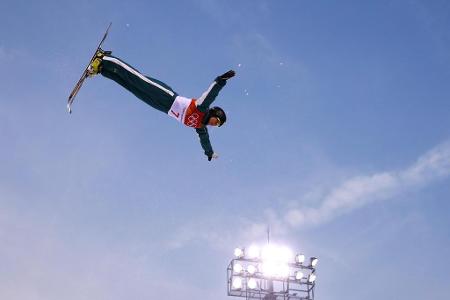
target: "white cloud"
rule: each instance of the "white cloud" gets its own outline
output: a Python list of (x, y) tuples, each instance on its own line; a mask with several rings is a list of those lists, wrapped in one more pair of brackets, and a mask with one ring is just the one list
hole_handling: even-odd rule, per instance
[(389, 199), (406, 191), (413, 189), (420, 188), (430, 183), (450, 175), (450, 143), (446, 142), (434, 148), (419, 158), (415, 163), (401, 171), (395, 171), (383, 172), (350, 178), (330, 191), (323, 199), (318, 207), (308, 208), (299, 208), (288, 211), (284, 216), (284, 220), (290, 225), (294, 227), (319, 224), (332, 220), (336, 217), (368, 204), (374, 201)]
[[(221, 218), (217, 216), (213, 219), (200, 222), (196, 221), (183, 227), (169, 242), (170, 248), (181, 248), (191, 241), (198, 240), (205, 241), (213, 248), (225, 250), (249, 241), (265, 240), (268, 223), (274, 235), (278, 237), (286, 236), (291, 229), (322, 224), (330, 221), (347, 213), (376, 201), (392, 199), (400, 194), (424, 187), (450, 175), (450, 142), (445, 142), (419, 157), (416, 162), (402, 170), (392, 171), (385, 171), (368, 175), (362, 175), (349, 178), (336, 186), (330, 188), (328, 192), (315, 194), (320, 198), (316, 206), (287, 209), (279, 214), (280, 209), (267, 209), (259, 219), (251, 221), (243, 218), (230, 225), (230, 220), (226, 218)], [(296, 201), (289, 201), (290, 206)]]
[(265, 240), (267, 235), (267, 226), (269, 223), (271, 232), (281, 232), (282, 230), (279, 221), (277, 221), (275, 213), (271, 210), (266, 210), (264, 218), (268, 221), (265, 223), (253, 222), (250, 220), (242, 218), (235, 220), (226, 216), (216, 216), (213, 218), (200, 221), (196, 220), (188, 224), (186, 224), (170, 237), (166, 244), (167, 248), (172, 249), (179, 249), (194, 241), (201, 241), (206, 244), (212, 249), (220, 251), (230, 251), (237, 246), (244, 246), (247, 241)]
[(217, 215), (212, 218), (196, 220), (184, 225), (170, 237), (166, 243), (166, 247), (171, 250), (176, 249), (180, 249), (191, 243), (198, 241), (212, 249), (226, 253), (230, 253), (236, 246), (249, 246), (249, 242), (259, 241), (263, 242), (267, 240), (267, 231), (269, 226), (271, 236), (276, 236), (278, 240), (289, 233), (285, 224), (278, 216), (276, 211), (272, 209), (266, 209), (261, 217), (266, 221), (262, 222), (241, 216), (236, 218), (225, 215), (221, 216)]

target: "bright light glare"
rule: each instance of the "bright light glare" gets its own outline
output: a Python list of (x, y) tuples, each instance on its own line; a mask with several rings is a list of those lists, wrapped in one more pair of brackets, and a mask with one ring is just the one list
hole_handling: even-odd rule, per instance
[(276, 272), (276, 264), (273, 262), (266, 262), (261, 265), (262, 270), (262, 273), (267, 277), (274, 277)]
[(314, 267), (317, 265), (318, 259), (314, 257), (311, 257), (311, 266)]
[(244, 253), (243, 249), (239, 248), (235, 248), (234, 253), (235, 257), (239, 258), (243, 257)]
[(289, 277), (290, 269), (289, 271), (289, 266), (286, 264), (282, 264), (284, 265), (280, 265), (279, 268), (277, 276), (280, 277), (285, 278)]
[(241, 289), (242, 287), (242, 279), (238, 277), (235, 277), (232, 282), (232, 285), (233, 289)]
[(241, 273), (243, 269), (242, 265), (238, 263), (236, 263), (235, 265), (234, 263), (233, 269), (234, 273)]
[(255, 259), (259, 258), (260, 254), (260, 248), (254, 245), (249, 247), (247, 253), (247, 257), (250, 259)]
[(300, 280), (302, 279), (304, 275), (301, 271), (297, 271), (295, 274), (295, 276), (296, 280)]
[(316, 275), (314, 274), (310, 274), (308, 280), (311, 284), (312, 283), (316, 280)]
[(248, 286), (248, 288), (252, 289), (256, 289), (257, 287), (257, 283), (255, 279), (254, 278), (250, 278), (252, 279), (249, 279), (247, 284)]
[(249, 265), (247, 268), (248, 273), (252, 275), (256, 273), (257, 269), (254, 265)]
[(305, 259), (305, 255), (301, 254), (297, 254), (295, 258), (296, 263), (302, 264), (303, 263)]
[(264, 262), (262, 265), (262, 271), (264, 276), (269, 277), (278, 277), (285, 278), (289, 276), (289, 266), (286, 264), (278, 262), (274, 262), (268, 261), (269, 262)]
[(262, 266), (262, 271), (265, 277), (280, 277), (284, 278), (288, 277), (290, 272), (288, 264), (292, 260), (293, 256), (291, 251), (285, 247), (277, 247), (272, 245), (268, 245), (264, 247), (261, 253), (261, 257), (263, 261)]
[(261, 256), (264, 261), (274, 261), (288, 263), (292, 258), (292, 254), (291, 250), (286, 247), (277, 247), (272, 245), (268, 245), (264, 247), (262, 251)]

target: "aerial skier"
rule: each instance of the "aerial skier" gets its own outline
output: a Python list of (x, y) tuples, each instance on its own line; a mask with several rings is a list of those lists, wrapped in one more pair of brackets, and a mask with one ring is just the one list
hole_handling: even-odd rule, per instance
[(94, 58), (91, 62), (87, 70), (87, 75), (90, 77), (100, 74), (118, 83), (150, 106), (174, 118), (178, 121), (189, 127), (195, 128), (200, 140), (201, 145), (209, 161), (219, 156), (214, 152), (210, 142), (207, 126), (222, 126), (226, 121), (226, 113), (218, 106), (210, 107), (220, 91), (226, 84), (227, 80), (235, 76), (235, 72), (231, 70), (215, 78), (215, 79), (206, 91), (197, 99), (193, 99), (180, 96), (168, 85), (156, 79), (144, 75), (137, 70), (120, 59), (111, 55), (112, 51), (105, 51), (98, 48)]

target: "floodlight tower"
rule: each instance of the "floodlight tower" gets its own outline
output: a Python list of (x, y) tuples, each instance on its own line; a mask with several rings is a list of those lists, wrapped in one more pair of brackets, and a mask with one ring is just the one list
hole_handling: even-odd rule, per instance
[(316, 267), (318, 260), (316, 257), (312, 257), (307, 261), (305, 261), (305, 255), (301, 254), (293, 255), (291, 250), (285, 247), (276, 246), (272, 244), (268, 244), (263, 247), (253, 245), (247, 248), (236, 248), (234, 251), (234, 257), (229, 264), (227, 268), (227, 288), (228, 296), (243, 297), (247, 299), (270, 300), (314, 300), (314, 291), (316, 279)]
[[(274, 293), (274, 291), (273, 280), (271, 279), (266, 280), (268, 281), (267, 286), (268, 284), (268, 294), (264, 296), (264, 299), (262, 300), (276, 300), (276, 298), (273, 293)], [(267, 229), (267, 246), (271, 245), (270, 244), (270, 226), (268, 226)]]

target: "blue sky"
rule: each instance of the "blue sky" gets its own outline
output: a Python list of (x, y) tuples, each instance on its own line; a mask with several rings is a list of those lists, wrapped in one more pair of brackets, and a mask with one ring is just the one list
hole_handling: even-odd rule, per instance
[[(9, 300), (66, 299), (227, 299), (225, 271), (234, 247), (264, 242), (267, 224), (271, 226), (272, 241), (319, 258), (316, 299), (446, 299), (449, 292), (450, 204), (450, 6), (448, 1), (397, 0), (365, 1), (248, 0), (130, 1), (5, 1), (0, 1), (0, 138), (0, 298)], [(66, 99), (109, 21), (114, 23), (104, 47), (145, 73), (167, 83), (183, 96), (198, 97), (216, 76), (233, 67), (237, 73), (215, 102), (227, 111), (227, 125), (210, 130), (213, 145), (220, 158), (213, 162), (206, 161), (194, 132), (141, 102), (115, 83), (100, 76), (87, 81), (77, 97), (72, 116), (65, 111)]]

